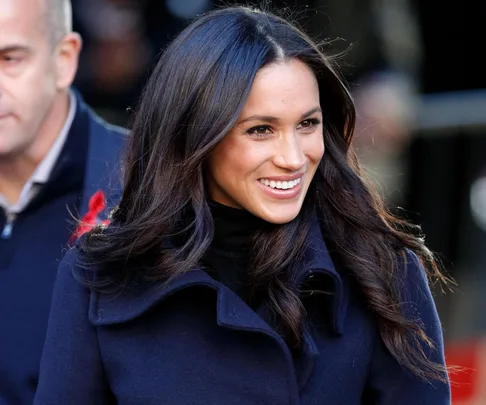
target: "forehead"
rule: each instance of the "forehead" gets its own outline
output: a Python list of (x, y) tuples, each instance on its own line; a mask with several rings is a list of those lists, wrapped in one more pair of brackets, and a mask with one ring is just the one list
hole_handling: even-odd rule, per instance
[(277, 111), (283, 108), (287, 108), (304, 109), (309, 107), (312, 108), (319, 104), (319, 87), (314, 72), (304, 63), (299, 60), (294, 59), (288, 61), (273, 63), (260, 69), (255, 78), (246, 104), (244, 108), (244, 112), (263, 109), (268, 110), (269, 113), (273, 110)]
[(43, 15), (42, 0), (0, 0), (0, 47), (6, 46), (12, 43), (21, 44), (26, 44), (36, 42), (42, 35), (42, 17)]

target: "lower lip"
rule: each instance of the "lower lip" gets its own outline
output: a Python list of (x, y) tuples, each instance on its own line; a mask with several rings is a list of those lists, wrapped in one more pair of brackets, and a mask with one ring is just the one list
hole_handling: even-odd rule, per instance
[(282, 189), (272, 188), (264, 184), (257, 180), (258, 185), (262, 190), (264, 192), (269, 196), (273, 198), (282, 200), (295, 198), (299, 195), (301, 191), (304, 178), (302, 176), (299, 183), (291, 189)]

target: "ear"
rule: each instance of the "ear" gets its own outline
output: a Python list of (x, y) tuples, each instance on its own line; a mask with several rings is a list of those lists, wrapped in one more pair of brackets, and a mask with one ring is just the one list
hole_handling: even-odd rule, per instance
[(56, 45), (56, 64), (57, 78), (56, 82), (58, 90), (64, 90), (71, 86), (77, 72), (79, 56), (82, 46), (82, 41), (81, 36), (77, 33), (71, 32), (64, 36), (62, 40)]

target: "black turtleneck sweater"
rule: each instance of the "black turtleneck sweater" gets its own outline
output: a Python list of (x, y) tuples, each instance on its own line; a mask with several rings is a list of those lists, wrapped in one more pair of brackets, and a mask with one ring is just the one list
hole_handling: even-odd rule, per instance
[[(203, 260), (207, 273), (233, 291), (267, 322), (275, 329), (275, 319), (269, 315), (265, 299), (267, 292), (263, 290), (252, 291), (251, 280), (248, 280), (248, 269), (251, 264), (249, 259), (253, 236), (255, 232), (273, 226), (268, 222), (263, 220), (243, 209), (236, 209), (211, 201), (210, 207), (214, 222), (215, 231), (212, 243)], [(292, 352), (297, 370), (301, 367), (300, 359), (301, 348), (290, 347)]]
[(210, 207), (213, 217), (215, 230), (213, 241), (203, 260), (208, 272), (217, 280), (228, 287), (254, 309), (259, 305), (260, 301), (258, 294), (252, 298), (250, 303), (250, 289), (247, 277), (252, 234), (270, 224), (243, 209), (238, 209), (229, 207), (216, 202), (212, 201)]
[[(268, 313), (265, 301), (266, 290), (252, 291), (251, 280), (248, 280), (248, 269), (251, 264), (249, 259), (252, 242), (252, 237), (256, 231), (271, 228), (272, 224), (257, 217), (243, 209), (236, 209), (211, 201), (210, 207), (214, 222), (215, 231), (212, 243), (203, 260), (207, 273), (233, 291), (266, 321), (273, 327), (275, 320)], [(301, 366), (299, 358), (301, 353), (301, 348), (290, 347), (298, 370)]]

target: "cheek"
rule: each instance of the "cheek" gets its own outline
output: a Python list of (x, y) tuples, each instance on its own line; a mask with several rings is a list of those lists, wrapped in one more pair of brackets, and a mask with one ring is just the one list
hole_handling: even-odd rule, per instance
[(305, 138), (302, 144), (302, 148), (305, 154), (308, 158), (312, 164), (318, 165), (323, 156), (325, 151), (324, 140), (322, 133), (317, 133)]
[(11, 90), (12, 96), (21, 107), (27, 109), (30, 107), (36, 107), (49, 105), (56, 93), (55, 78), (53, 72), (50, 70), (32, 66), (28, 66), (30, 67), (20, 75), (10, 78), (9, 82), (9, 86)]
[(23, 74), (26, 81), (36, 81), (38, 85), (42, 87), (44, 92), (45, 90), (51, 91), (55, 88), (55, 84), (57, 75), (57, 66), (54, 59), (53, 55), (38, 55), (34, 59), (30, 61)]
[(213, 177), (221, 179), (224, 178), (229, 179), (233, 182), (238, 181), (242, 181), (253, 174), (262, 164), (265, 160), (265, 148), (259, 147), (258, 142), (248, 141), (244, 140), (240, 141), (231, 138), (225, 140), (217, 146), (210, 160), (210, 166)]

